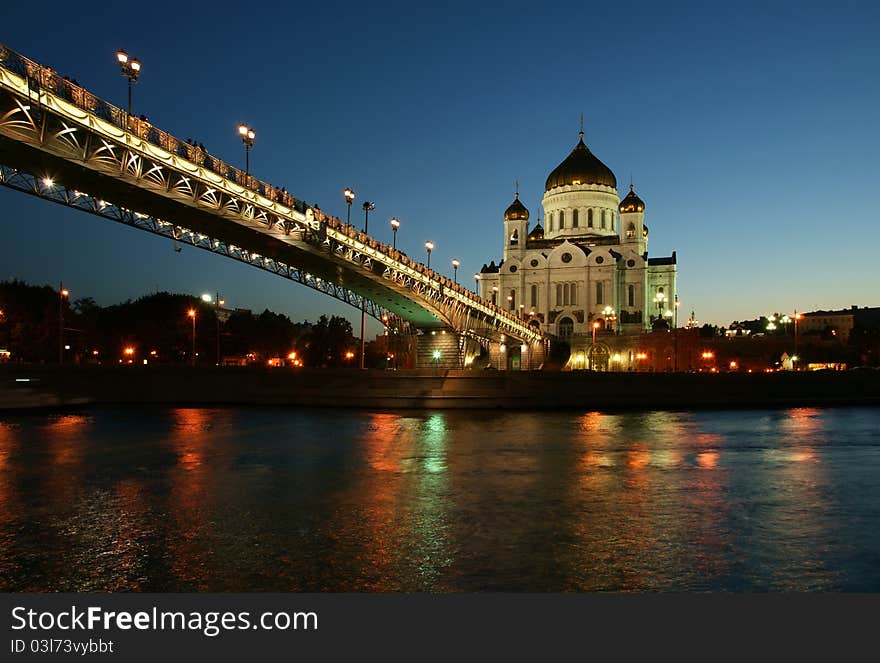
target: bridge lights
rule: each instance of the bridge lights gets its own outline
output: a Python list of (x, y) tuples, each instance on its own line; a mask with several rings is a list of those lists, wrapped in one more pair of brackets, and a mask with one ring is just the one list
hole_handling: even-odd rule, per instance
[(460, 261), (459, 260), (454, 258), (451, 262), (454, 270), (454, 283), (457, 284), (457, 270), (460, 265)]
[(434, 248), (434, 243), (430, 241), (425, 241), (425, 247), (427, 255), (427, 266), (430, 270), (430, 263), (431, 253)]
[(246, 149), (246, 176), (249, 176), (249, 154), (250, 150), (254, 144), (255, 138), (255, 134), (254, 130), (243, 124), (241, 124), (238, 129), (239, 134)]
[(343, 192), (344, 197), (347, 205), (347, 223), (350, 224), (350, 218), (351, 206), (355, 198), (355, 193), (351, 188), (346, 187)]
[(479, 294), (479, 282), (481, 279), (481, 277), (479, 273), (475, 273), (474, 275), (475, 285), (475, 292), (478, 296)]
[(392, 228), (393, 236), (393, 249), (396, 250), (396, 236), (398, 229), (400, 225), (400, 220), (393, 216), (390, 220), (390, 224)]
[(130, 58), (125, 50), (120, 49), (116, 54), (121, 70), (121, 74), (128, 79), (128, 115), (132, 114), (132, 85), (136, 83), (141, 69), (141, 64), (139, 60), (135, 58)]

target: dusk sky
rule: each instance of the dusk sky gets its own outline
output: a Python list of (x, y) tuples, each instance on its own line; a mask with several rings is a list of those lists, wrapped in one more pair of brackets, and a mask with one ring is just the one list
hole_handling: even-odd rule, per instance
[[(880, 145), (880, 6), (876, 3), (497, 3), (152, 3), (63, 4), (64, 12), (20, 3), (3, 7), (1, 42), (123, 107), (127, 88), (113, 55), (120, 46), (144, 63), (134, 93), (134, 112), (180, 138), (192, 138), (229, 163), (244, 165), (244, 149), (235, 130), (241, 121), (256, 129), (251, 172), (344, 219), (343, 187), (357, 191), (351, 220), (362, 226), (361, 202), (372, 199), (370, 234), (391, 243), (390, 216), (401, 218), (397, 247), (423, 260), (425, 239), (436, 243), (431, 266), (452, 276), (451, 258), (460, 259), (459, 281), (472, 288), (474, 271), (501, 256), (502, 217), (519, 179), (520, 197), (536, 220), (547, 175), (574, 147), (582, 113), (588, 147), (616, 173), (621, 197), (631, 178), (646, 207), (650, 256), (678, 254), (681, 323), (694, 310), (699, 321), (720, 324), (774, 312), (880, 304), (877, 207)], [(90, 295), (105, 305), (159, 289), (195, 293), (220, 291), (230, 306), (261, 311), (265, 306), (300, 320), (342, 313), (359, 326), (358, 311), (262, 271), (190, 247), (177, 254), (167, 240), (0, 188), (4, 236), (0, 277), (70, 286), (74, 299)]]

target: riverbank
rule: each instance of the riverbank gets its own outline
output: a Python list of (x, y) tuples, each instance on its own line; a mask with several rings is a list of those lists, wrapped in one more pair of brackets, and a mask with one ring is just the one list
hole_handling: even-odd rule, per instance
[(588, 409), (593, 410), (880, 405), (880, 371), (745, 373), (625, 373), (449, 371), (361, 371), (354, 369), (307, 369), (151, 367), (72, 367), (8, 365), (0, 367), (0, 410), (70, 407), (97, 405), (234, 406), (261, 405), (366, 408), (387, 410), (410, 409), (507, 409), (511, 410)]

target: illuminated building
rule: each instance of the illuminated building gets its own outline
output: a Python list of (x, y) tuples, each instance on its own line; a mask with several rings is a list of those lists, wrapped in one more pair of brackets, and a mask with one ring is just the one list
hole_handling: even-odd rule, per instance
[(503, 258), (500, 264), (484, 265), (478, 281), (481, 295), (527, 320), (529, 324), (562, 340), (571, 341), (573, 352), (580, 336), (589, 344), (595, 323), (599, 322), (600, 334), (639, 334), (657, 326), (665, 328), (671, 323), (676, 299), (676, 255), (648, 258), (648, 228), (645, 224), (645, 205), (630, 185), (630, 192), (620, 201), (615, 174), (586, 147), (582, 131), (576, 147), (547, 177), (542, 202), (545, 224), (530, 225), (530, 212), (520, 200), (517, 190), (513, 201), (503, 215)]

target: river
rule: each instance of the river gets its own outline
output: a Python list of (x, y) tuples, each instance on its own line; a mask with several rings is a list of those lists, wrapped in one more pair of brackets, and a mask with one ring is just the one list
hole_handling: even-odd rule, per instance
[(880, 591), (880, 408), (854, 408), (618, 413), (451, 411), (394, 413), (351, 410), (259, 408), (101, 408), (56, 413), (0, 415), (0, 589), (7, 591), (342, 591), (399, 592), (518, 591)]

